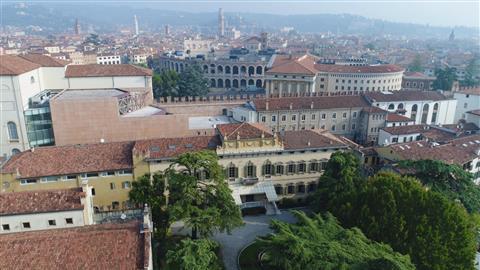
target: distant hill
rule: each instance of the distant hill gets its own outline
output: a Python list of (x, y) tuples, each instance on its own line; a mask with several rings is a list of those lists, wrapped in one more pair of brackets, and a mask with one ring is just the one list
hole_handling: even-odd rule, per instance
[[(30, 4), (3, 4), (3, 24), (23, 27), (32, 26), (39, 26), (43, 28), (45, 33), (50, 33), (71, 31), (76, 17), (79, 19), (82, 25), (92, 25), (97, 32), (108, 32), (118, 30), (119, 27), (132, 26), (133, 22), (133, 14), (137, 15), (142, 29), (158, 29), (166, 24), (174, 26), (190, 26), (202, 28), (210, 28), (214, 31), (217, 21), (217, 13), (213, 12), (207, 13), (193, 13), (174, 11), (168, 11), (145, 7), (145, 3), (139, 8), (133, 8), (125, 4), (108, 5), (104, 4), (47, 4), (34, 3)], [(399, 23), (367, 18), (361, 16), (345, 14), (339, 15), (328, 14), (308, 15), (283, 15), (248, 13), (224, 13), (231, 24), (237, 23), (240, 16), (244, 23), (253, 26), (257, 29), (271, 30), (286, 26), (292, 26), (299, 32), (321, 33), (330, 32), (340, 34), (379, 35), (389, 34), (399, 36), (430, 38), (447, 38), (452, 29), (448, 27), (435, 27), (417, 24)], [(464, 27), (455, 27), (455, 34), (457, 38), (470, 38), (478, 36), (478, 28)]]

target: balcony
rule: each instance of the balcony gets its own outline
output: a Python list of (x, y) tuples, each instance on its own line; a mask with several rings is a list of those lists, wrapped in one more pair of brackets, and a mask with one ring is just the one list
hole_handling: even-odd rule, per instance
[(257, 183), (258, 183), (259, 179), (256, 177), (250, 177), (248, 178), (242, 178), (241, 181), (242, 185), (253, 185)]

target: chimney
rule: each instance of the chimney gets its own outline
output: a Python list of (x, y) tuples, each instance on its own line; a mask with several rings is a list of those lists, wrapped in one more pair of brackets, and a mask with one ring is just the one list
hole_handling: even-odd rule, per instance
[(291, 102), (289, 106), (290, 110), (293, 109), (293, 102), (292, 104)]
[(311, 146), (311, 144), (310, 139), (307, 143), (307, 146)]
[(311, 109), (315, 108), (314, 107), (314, 102), (312, 100), (310, 108)]
[(266, 106), (265, 104), (266, 108), (267, 112), (269, 109), (269, 101), (267, 98), (266, 102)]

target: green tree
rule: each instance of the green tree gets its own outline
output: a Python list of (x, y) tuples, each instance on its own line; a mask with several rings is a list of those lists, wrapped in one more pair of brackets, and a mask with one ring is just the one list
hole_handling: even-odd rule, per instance
[(224, 176), (223, 169), (218, 163), (218, 157), (214, 151), (204, 151), (186, 153), (177, 157), (166, 173), (169, 185), (171, 204), (169, 207), (172, 217), (176, 220), (183, 220), (187, 226), (192, 227), (192, 238), (195, 239), (200, 235), (202, 237), (210, 236), (216, 230), (229, 232), (234, 228), (243, 224), (240, 208), (236, 205)]
[(89, 44), (87, 43), (90, 43), (95, 45), (99, 45), (100, 43), (100, 39), (98, 35), (96, 34), (91, 34), (86, 38), (85, 43)]
[(146, 174), (142, 176), (132, 183), (132, 188), (129, 193), (129, 198), (131, 202), (142, 206), (146, 204), (150, 207), (152, 215), (152, 220), (155, 230), (155, 237), (160, 240), (165, 238), (169, 229), (170, 225), (168, 212), (166, 207), (165, 188), (165, 183), (163, 175), (157, 173), (152, 175)]
[(446, 67), (448, 68), (442, 69), (437, 69), (435, 70), (435, 74), (436, 78), (433, 83), (433, 89), (435, 90), (439, 90), (437, 89), (443, 90), (450, 91), (452, 87), (453, 83), (457, 78), (454, 68)]
[[(417, 179), (410, 177), (403, 177), (390, 173), (381, 173), (366, 180), (360, 178), (355, 180), (356, 184), (356, 192), (348, 191), (348, 196), (343, 194), (334, 194), (342, 199), (336, 200), (336, 204), (327, 204), (332, 214), (338, 217), (342, 224), (348, 227), (355, 226), (361, 229), (366, 236), (373, 240), (389, 244), (395, 250), (401, 253), (410, 255), (411, 259), (418, 269), (436, 269), (440, 270), (455, 269), (472, 269), (476, 246), (475, 239), (475, 226), (465, 209), (436, 192), (428, 191)], [(316, 196), (327, 196), (328, 190), (324, 190)], [(329, 192), (337, 192), (342, 190), (337, 188)], [(344, 209), (349, 209), (348, 215), (343, 213)]]
[(178, 96), (204, 96), (209, 93), (209, 89), (208, 80), (204, 77), (202, 69), (197, 65), (190, 65), (185, 68), (183, 72), (181, 72), (179, 77), (178, 84)]
[(180, 243), (174, 250), (169, 250), (166, 255), (167, 259), (167, 263), (176, 267), (183, 270), (204, 270), (209, 269), (214, 270), (218, 270), (222, 269), (219, 263), (215, 250), (219, 247), (217, 243), (211, 240), (207, 239), (200, 239), (196, 240), (188, 239), (183, 239)]
[[(351, 198), (348, 200), (355, 200), (351, 197), (356, 195), (357, 183), (360, 176), (360, 167), (358, 158), (353, 154), (349, 152), (334, 152), (331, 156), (327, 164), (327, 166), (323, 174), (320, 178), (316, 194), (313, 198), (313, 208), (319, 211), (325, 211), (346, 200), (347, 200), (346, 196)], [(352, 205), (341, 205), (345, 208), (338, 212), (341, 215), (349, 216), (352, 209)], [(343, 218), (337, 217), (343, 220)]]
[(465, 69), (465, 79), (461, 82), (463, 87), (464, 86), (474, 86), (480, 84), (478, 77), (480, 77), (480, 58), (477, 56), (469, 61), (469, 62)]
[(399, 163), (399, 167), (406, 169), (408, 175), (416, 177), (426, 186), (431, 190), (440, 193), (444, 195), (452, 201), (459, 201), (462, 203), (469, 213), (480, 213), (480, 187), (473, 182), (473, 175), (470, 173), (463, 170), (460, 166), (447, 164), (441, 161), (429, 160), (420, 160), (418, 161), (403, 161)]
[(178, 96), (178, 89), (179, 75), (173, 70), (165, 70), (160, 73), (154, 73), (152, 80), (152, 85), (155, 99), (156, 98), (172, 96)]
[(409, 66), (409, 70), (412, 72), (423, 72), (423, 68), (421, 56), (418, 53), (414, 58), (412, 62), (411, 62)]
[(274, 269), (297, 270), (310, 269), (327, 270), (346, 269), (371, 270), (376, 269), (381, 270), (402, 270), (415, 269), (409, 257), (393, 251), (388, 245), (375, 242), (367, 238), (358, 228), (346, 229), (340, 226), (335, 217), (328, 213), (324, 216), (317, 214), (311, 218), (307, 217), (305, 213), (298, 211), (292, 211), (298, 220), (298, 224), (290, 224), (277, 220), (272, 220), (272, 226), (275, 233), (259, 239), (265, 249), (264, 262)]

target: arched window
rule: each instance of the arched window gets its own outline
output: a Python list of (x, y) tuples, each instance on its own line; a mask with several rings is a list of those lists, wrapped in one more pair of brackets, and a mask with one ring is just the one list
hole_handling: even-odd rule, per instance
[(392, 103), (393, 104), (389, 104), (388, 109), (389, 110), (394, 110), (395, 108), (394, 104)]
[(15, 155), (20, 153), (21, 151), (19, 149), (15, 148), (13, 148), (11, 152), (12, 152), (12, 155)]
[(249, 79), (248, 81), (248, 85), (251, 86), (253, 86), (255, 83), (253, 79)]
[(433, 109), (432, 117), (431, 119), (431, 123), (435, 123), (437, 119), (438, 105), (438, 103), (435, 103)]
[(255, 74), (255, 67), (251, 66), (249, 66), (248, 71), (248, 75), (251, 76)]
[(222, 79), (218, 79), (217, 82), (217, 87), (219, 88), (223, 88), (223, 80)]
[(8, 122), (7, 125), (9, 137), (10, 140), (19, 140), (17, 128), (16, 124), (13, 122)]
[(238, 66), (233, 66), (233, 72), (231, 73), (235, 74), (239, 74), (239, 70)]
[(258, 88), (262, 88), (262, 82), (259, 78), (256, 82), (256, 87)]
[(428, 115), (429, 106), (430, 105), (426, 104), (423, 106), (422, 115), (421, 122), (422, 124), (426, 124), (427, 123), (427, 119)]
[(249, 161), (244, 168), (245, 172), (244, 173), (246, 178), (252, 178), (256, 177), (256, 166), (250, 161)]
[(404, 109), (404, 107), (403, 103), (399, 103), (401, 104), (398, 104), (397, 109), (400, 110)]
[(416, 121), (416, 119), (418, 108), (417, 104), (414, 104), (412, 107), (411, 117), (410, 118), (415, 121)]
[(237, 167), (232, 163), (230, 163), (226, 169), (226, 175), (229, 179), (234, 180), (236, 178), (238, 178), (238, 167)]
[(283, 163), (276, 163), (275, 166), (275, 174), (278, 175), (283, 175), (284, 173), (284, 167)]
[(256, 71), (257, 74), (260, 75), (263, 73), (263, 69), (262, 66), (257, 66)]
[(210, 87), (215, 88), (216, 86), (216, 80), (215, 79), (211, 79), (210, 83)]
[(220, 74), (224, 73), (223, 72), (223, 66), (219, 65), (217, 67), (217, 72)]
[(233, 79), (232, 83), (233, 87), (234, 88), (238, 88), (239, 87), (238, 80), (237, 79)]
[(231, 88), (231, 83), (230, 79), (226, 79), (225, 82), (225, 87), (227, 88)]
[(269, 176), (274, 174), (274, 167), (270, 161), (268, 159), (264, 164), (262, 170), (262, 174), (265, 176)]
[(231, 67), (229, 66), (225, 66), (225, 72), (226, 74), (230, 74), (231, 72)]

